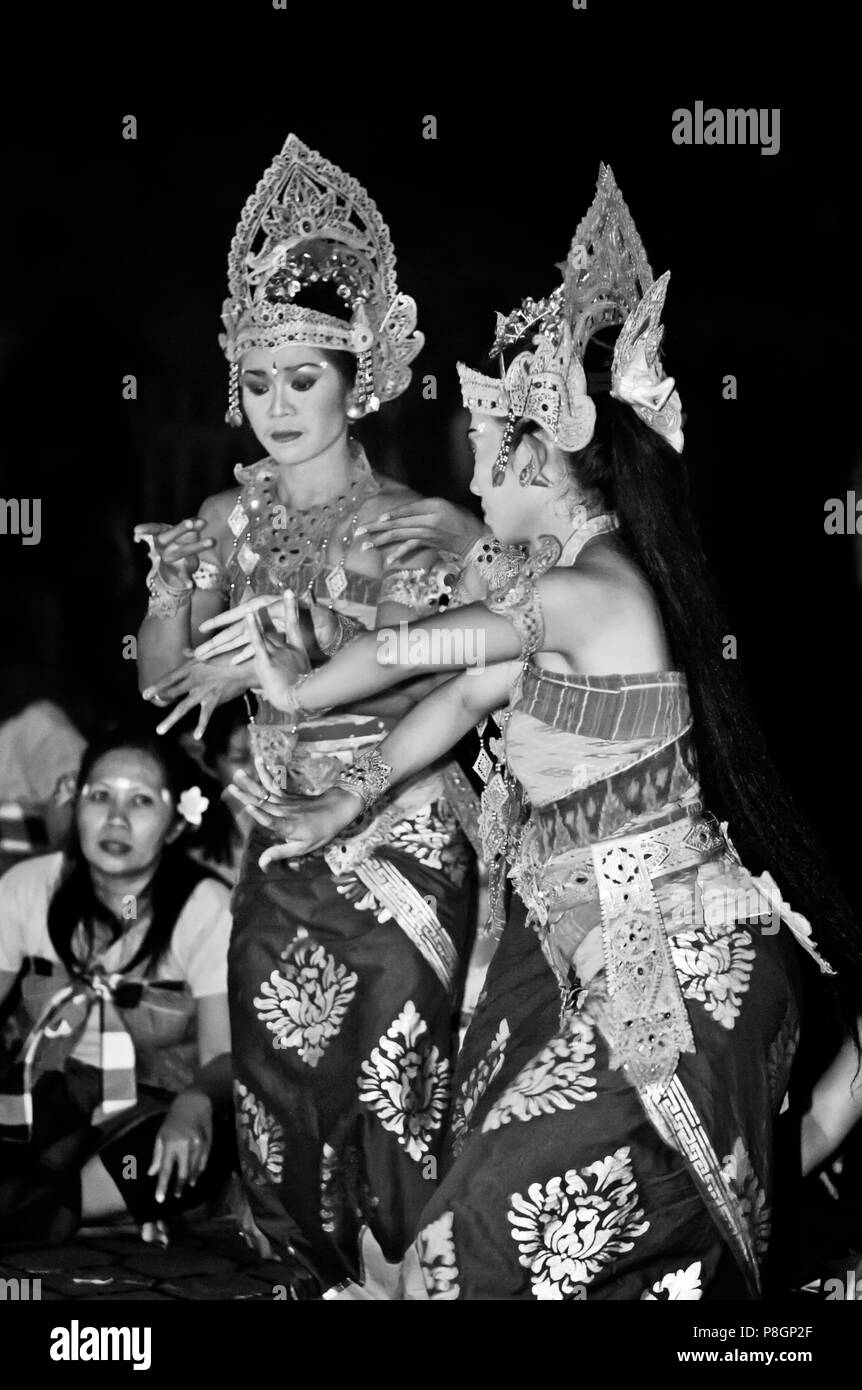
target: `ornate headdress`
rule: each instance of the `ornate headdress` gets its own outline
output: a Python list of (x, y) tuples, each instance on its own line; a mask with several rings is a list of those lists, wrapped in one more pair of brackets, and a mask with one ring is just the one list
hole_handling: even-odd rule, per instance
[[(389, 231), (376, 206), (360, 184), (291, 134), (247, 201), (231, 245), (228, 263), (229, 294), (221, 313), (226, 332), (218, 339), (231, 366), (228, 422), (241, 424), (239, 404), (239, 359), (248, 348), (296, 344), (350, 352), (357, 356), (357, 404), (363, 414), (400, 395), (410, 382), (409, 364), (421, 349), (425, 338), (416, 330), (415, 300), (398, 292), (395, 271), (396, 262)], [(332, 283), (351, 316), (347, 320), (296, 305), (293, 301), (306, 285)]]
[[(507, 317), (497, 314), (497, 332), (490, 354), (500, 359), (501, 377), (494, 380), (458, 363), (464, 404), (470, 409), (504, 418), (507, 422), (494, 470), (495, 485), (503, 481), (516, 421), (529, 418), (541, 425), (561, 448), (571, 452), (584, 447), (593, 436), (596, 406), (588, 394), (583, 360), (588, 341), (605, 326), (624, 325), (615, 347), (611, 379), (611, 394), (631, 405), (637, 414), (681, 451), (681, 409), (672, 378), (666, 378), (658, 354), (663, 331), (659, 324), (670, 272), (655, 282), (639, 236), (610, 168), (602, 163), (593, 204), (577, 228), (566, 261), (559, 266), (564, 280), (545, 300), (527, 299)], [(522, 351), (504, 370), (502, 352), (530, 333), (534, 351)]]

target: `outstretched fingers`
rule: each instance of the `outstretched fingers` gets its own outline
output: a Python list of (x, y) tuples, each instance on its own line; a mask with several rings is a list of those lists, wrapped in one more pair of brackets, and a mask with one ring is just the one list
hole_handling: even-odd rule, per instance
[(202, 622), (199, 629), (201, 632), (214, 630), (240, 622), (244, 618), (262, 609), (277, 605), (281, 600), (281, 594), (276, 595), (259, 595), (231, 609), (226, 610)]
[(167, 717), (155, 728), (158, 735), (163, 735), (176, 725), (182, 718), (199, 704), (201, 698), (197, 695), (189, 695), (178, 703)]

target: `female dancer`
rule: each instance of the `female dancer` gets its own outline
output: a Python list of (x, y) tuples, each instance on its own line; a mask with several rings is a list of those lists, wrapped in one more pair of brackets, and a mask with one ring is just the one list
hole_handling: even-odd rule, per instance
[(230, 931), (229, 889), (188, 860), (177, 842), (187, 821), (198, 822), (203, 803), (186, 759), (153, 735), (121, 731), (98, 740), (86, 750), (78, 777), (74, 824), (66, 851), (34, 858), (10, 869), (0, 882), (0, 1003), (22, 972), (22, 1003), (31, 1027), (18, 1061), (0, 1081), (0, 1226), (4, 1239), (64, 1239), (74, 1234), (80, 1220), (98, 1220), (129, 1210), (149, 1235), (165, 1241), (169, 1217), (217, 1195), (227, 1182), (235, 1156), (231, 1100), (230, 1039), (227, 998), (227, 954)]
[[(603, 1299), (757, 1297), (769, 1231), (773, 1120), (783, 1101), (798, 1028), (796, 937), (819, 960), (806, 919), (788, 908), (767, 872), (755, 880), (743, 863), (772, 864), (796, 903), (816, 913), (848, 1016), (858, 1011), (860, 956), (855, 926), (819, 867), (764, 755), (761, 738), (721, 655), (724, 630), (694, 531), (682, 461), (679, 399), (659, 360), (660, 318), (668, 277), (655, 281), (610, 169), (602, 168), (595, 201), (575, 234), (561, 287), (545, 301), (526, 301), (499, 329), (495, 353), (533, 333), (534, 350), (518, 354), (501, 380), (461, 370), (475, 460), (473, 489), (497, 538), (530, 546), (526, 570), (485, 603), (410, 624), (406, 642), (363, 637), (321, 672), (299, 676), (250, 616), (246, 621), (263, 691), (295, 720), (354, 691), (369, 695), (410, 673), (462, 666), (457, 647), (484, 643), (485, 670), (464, 672), (434, 691), (331, 789), (312, 801), (272, 794), (265, 808), (253, 778), (237, 778), (252, 815), (280, 831), (284, 844), (268, 857), (306, 855), (342, 832), (360, 808), (444, 750), (483, 714), (507, 703), (505, 745), (510, 777), (490, 783), (482, 799), (487, 842), (515, 887), (506, 925), (458, 1065), (449, 1170), (426, 1208), (402, 1274), (384, 1266), (378, 1293), (412, 1298)], [(583, 356), (591, 336), (619, 323), (609, 400), (587, 396)], [(366, 1296), (375, 1252), (368, 1236)]]
[[(294, 1297), (305, 1298), (358, 1271), (358, 1233), (366, 1222), (391, 1260), (401, 1257), (426, 1200), (441, 1146), (463, 954), (473, 916), (475, 860), (451, 810), (458, 774), (425, 765), (390, 804), (337, 852), (315, 855), (274, 875), (261, 873), (257, 860), (274, 839), (260, 828), (252, 835), (233, 900), (230, 987), (240, 1153), (256, 1225), (286, 1265)], [(149, 580), (153, 599), (139, 642), (142, 677), (160, 702), (183, 697), (161, 730), (199, 703), (199, 734), (211, 707), (253, 681), (253, 663), (231, 664), (230, 655), (179, 664), (193, 636), (223, 608), (292, 590), (305, 609), (292, 612), (287, 637), (319, 663), (367, 628), (433, 611), (447, 587), (429, 565), (438, 558), (426, 550), (383, 578), (383, 555), (360, 536), (363, 524), (413, 493), (375, 474), (348, 432), (351, 422), (404, 392), (410, 380), (409, 364), (421, 347), (413, 301), (397, 292), (389, 231), (360, 185), (291, 136), (246, 205), (231, 249), (223, 344), (231, 366), (231, 419), (241, 421), (240, 403), (266, 455), (262, 462), (236, 471), (240, 487), (205, 501), (199, 518), (174, 528), (147, 528), (156, 563)], [(305, 722), (301, 730), (262, 700), (250, 728), (253, 754), (281, 788), (313, 793), (331, 786), (359, 752), (376, 744), (415, 698), (398, 694), (363, 703), (345, 699), (339, 713)], [(382, 1107), (364, 1104), (362, 1089), (381, 1049), (402, 1080)]]

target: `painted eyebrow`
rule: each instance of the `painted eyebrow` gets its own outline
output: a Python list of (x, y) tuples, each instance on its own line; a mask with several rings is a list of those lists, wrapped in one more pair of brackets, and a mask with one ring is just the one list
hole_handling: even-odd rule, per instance
[[(310, 367), (323, 369), (327, 364), (323, 362), (308, 361), (283, 368), (282, 370), (293, 371), (297, 371), (306, 367)], [(243, 375), (267, 376), (271, 374), (267, 369), (259, 368), (243, 368)]]

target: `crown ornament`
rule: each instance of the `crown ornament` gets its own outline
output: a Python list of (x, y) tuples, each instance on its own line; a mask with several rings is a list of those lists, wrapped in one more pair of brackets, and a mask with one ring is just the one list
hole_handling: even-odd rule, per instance
[[(349, 352), (357, 356), (357, 413), (366, 414), (405, 391), (411, 378), (410, 363), (422, 348), (425, 338), (416, 329), (416, 301), (397, 290), (395, 254), (389, 231), (372, 199), (356, 180), (291, 134), (245, 204), (227, 259), (229, 294), (221, 310), (225, 331), (218, 339), (231, 366), (229, 421), (239, 423), (239, 362), (244, 353), (255, 346), (273, 349), (292, 344)], [(295, 302), (305, 286), (331, 283), (345, 306), (344, 319), (304, 307)]]
[(610, 394), (630, 405), (637, 415), (655, 431), (663, 436), (679, 453), (683, 451), (682, 409), (674, 378), (666, 376), (659, 353), (664, 331), (661, 319), (671, 272), (667, 271), (655, 281), (627, 319), (614, 347)]
[[(544, 299), (527, 298), (507, 316), (497, 314), (495, 338), (490, 355), (499, 359), (501, 374), (498, 380), (457, 364), (465, 407), (507, 420), (493, 474), (494, 485), (500, 485), (505, 477), (515, 425), (521, 418), (535, 421), (563, 449), (571, 453), (590, 443), (595, 427), (595, 405), (588, 393), (583, 361), (588, 342), (606, 328), (623, 325), (614, 354), (610, 393), (629, 404), (643, 420), (681, 450), (681, 406), (671, 378), (665, 378), (658, 353), (663, 331), (659, 325), (670, 272), (655, 282), (639, 234), (609, 166), (601, 163), (594, 201), (576, 229), (566, 260), (558, 266), (563, 282)], [(520, 352), (506, 368), (503, 353), (530, 335), (533, 349)]]

